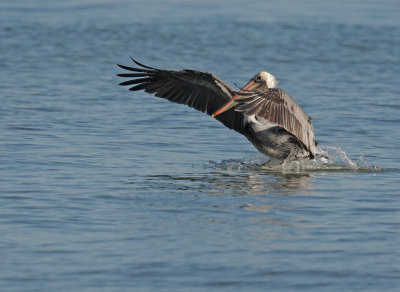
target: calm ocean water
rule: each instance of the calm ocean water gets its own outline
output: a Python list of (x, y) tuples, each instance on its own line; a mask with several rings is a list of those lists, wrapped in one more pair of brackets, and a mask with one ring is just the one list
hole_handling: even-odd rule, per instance
[[(58, 2), (42, 1), (0, 1), (0, 291), (400, 291), (400, 285), (400, 91), (399, 87), (400, 67), (400, 4), (396, 1), (307, 1), (301, 3), (297, 1), (227, 1), (217, 4), (209, 0), (199, 3), (192, 1), (95, 1), (87, 0)], [(130, 65), (129, 55), (150, 66), (174, 69), (191, 68), (212, 72), (229, 83), (243, 85), (258, 71), (267, 70), (279, 78), (280, 84), (314, 119), (316, 138), (332, 160), (270, 169), (259, 166), (267, 161), (245, 138), (227, 129), (206, 115), (184, 106), (173, 104), (141, 92), (133, 93), (119, 86), (117, 63)]]

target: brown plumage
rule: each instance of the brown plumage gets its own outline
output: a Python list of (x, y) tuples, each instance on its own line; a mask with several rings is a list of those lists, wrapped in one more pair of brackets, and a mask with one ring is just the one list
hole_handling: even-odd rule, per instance
[(120, 65), (117, 66), (134, 73), (117, 74), (120, 77), (133, 78), (119, 84), (125, 86), (133, 86), (129, 89), (133, 91), (143, 90), (158, 97), (167, 99), (173, 102), (187, 105), (214, 117), (228, 127), (246, 136), (260, 152), (281, 160), (290, 160), (307, 157), (313, 158), (316, 153), (313, 126), (310, 119), (299, 106), (283, 89), (273, 88), (277, 83), (277, 79), (267, 72), (261, 72), (255, 75), (243, 89), (238, 92), (216, 76), (207, 72), (186, 69), (182, 71), (158, 69), (146, 66), (132, 59), (141, 68), (137, 68)]
[(278, 88), (267, 88), (262, 91), (242, 92), (237, 94), (241, 96), (235, 100), (240, 104), (234, 109), (237, 111), (249, 116), (254, 115), (262, 119), (265, 119), (282, 127), (295, 136), (307, 147), (314, 156), (316, 151), (314, 137), (314, 129), (310, 117), (306, 115), (299, 105), (283, 90)]

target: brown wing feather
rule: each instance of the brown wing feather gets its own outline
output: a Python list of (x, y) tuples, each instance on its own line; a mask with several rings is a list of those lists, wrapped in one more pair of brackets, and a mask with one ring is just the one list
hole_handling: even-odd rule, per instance
[[(239, 103), (235, 110), (241, 112), (245, 115), (250, 115), (255, 114), (257, 117), (265, 119), (280, 126), (298, 138), (308, 149), (315, 156), (316, 148), (315, 150), (314, 131), (313, 126), (310, 119), (296, 102), (284, 90), (277, 88), (270, 88), (263, 91), (256, 91), (236, 93), (243, 96), (235, 100)], [(260, 102), (261, 98), (265, 102)]]
[[(183, 70), (179, 71), (158, 69), (146, 66), (132, 59), (140, 68), (130, 67), (118, 64), (119, 67), (126, 70), (140, 73), (128, 73), (118, 74), (119, 77), (127, 77), (132, 79), (119, 84), (124, 86), (135, 85), (129, 89), (133, 91), (142, 90), (148, 93), (155, 94), (155, 96), (166, 99), (175, 103), (184, 104), (210, 115), (220, 108), (233, 97), (234, 90), (223, 81), (211, 73), (194, 70)], [(216, 119), (223, 123), (227, 127), (244, 134), (244, 118), (243, 113), (231, 110), (217, 116)]]

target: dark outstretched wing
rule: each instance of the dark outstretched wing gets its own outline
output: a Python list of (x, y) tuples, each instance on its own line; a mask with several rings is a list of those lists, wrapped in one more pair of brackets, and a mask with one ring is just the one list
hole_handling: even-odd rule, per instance
[[(163, 98), (176, 103), (184, 104), (210, 115), (217, 110), (232, 98), (234, 90), (222, 80), (210, 73), (187, 69), (179, 71), (158, 69), (146, 66), (132, 59), (140, 68), (136, 68), (120, 65), (121, 68), (136, 73), (130, 73), (118, 74), (119, 77), (126, 77), (131, 79), (119, 84), (125, 86), (131, 86), (130, 90), (134, 91), (143, 90), (158, 97)], [(243, 114), (239, 112), (231, 110), (219, 115), (216, 119), (223, 123), (227, 127), (243, 134), (244, 129)]]
[(262, 121), (263, 119), (276, 124), (280, 126), (298, 138), (308, 149), (314, 156), (315, 153), (314, 129), (311, 120), (294, 100), (294, 99), (283, 90), (278, 88), (270, 88), (263, 91), (252, 91), (236, 93), (242, 96), (236, 100), (239, 104), (235, 109), (235, 111), (240, 112), (247, 116), (255, 115), (257, 119)]

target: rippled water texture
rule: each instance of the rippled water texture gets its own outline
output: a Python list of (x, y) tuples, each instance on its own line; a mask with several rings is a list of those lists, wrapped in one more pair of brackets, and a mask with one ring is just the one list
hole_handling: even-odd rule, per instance
[[(397, 1), (272, 1), (229, 1), (196, 3), (192, 1), (4, 1), (0, 3), (0, 235), (0, 290), (11, 291), (400, 291), (400, 197), (399, 112), (400, 6)], [(242, 86), (258, 71), (265, 70), (277, 76), (282, 87), (313, 117), (319, 149), (325, 156), (314, 160), (273, 166), (243, 137), (227, 129), (210, 117), (185, 106), (173, 104), (141, 92), (131, 92), (119, 86), (117, 63), (130, 65), (129, 55), (150, 66), (174, 69), (190, 68), (212, 72), (230, 84)]]

